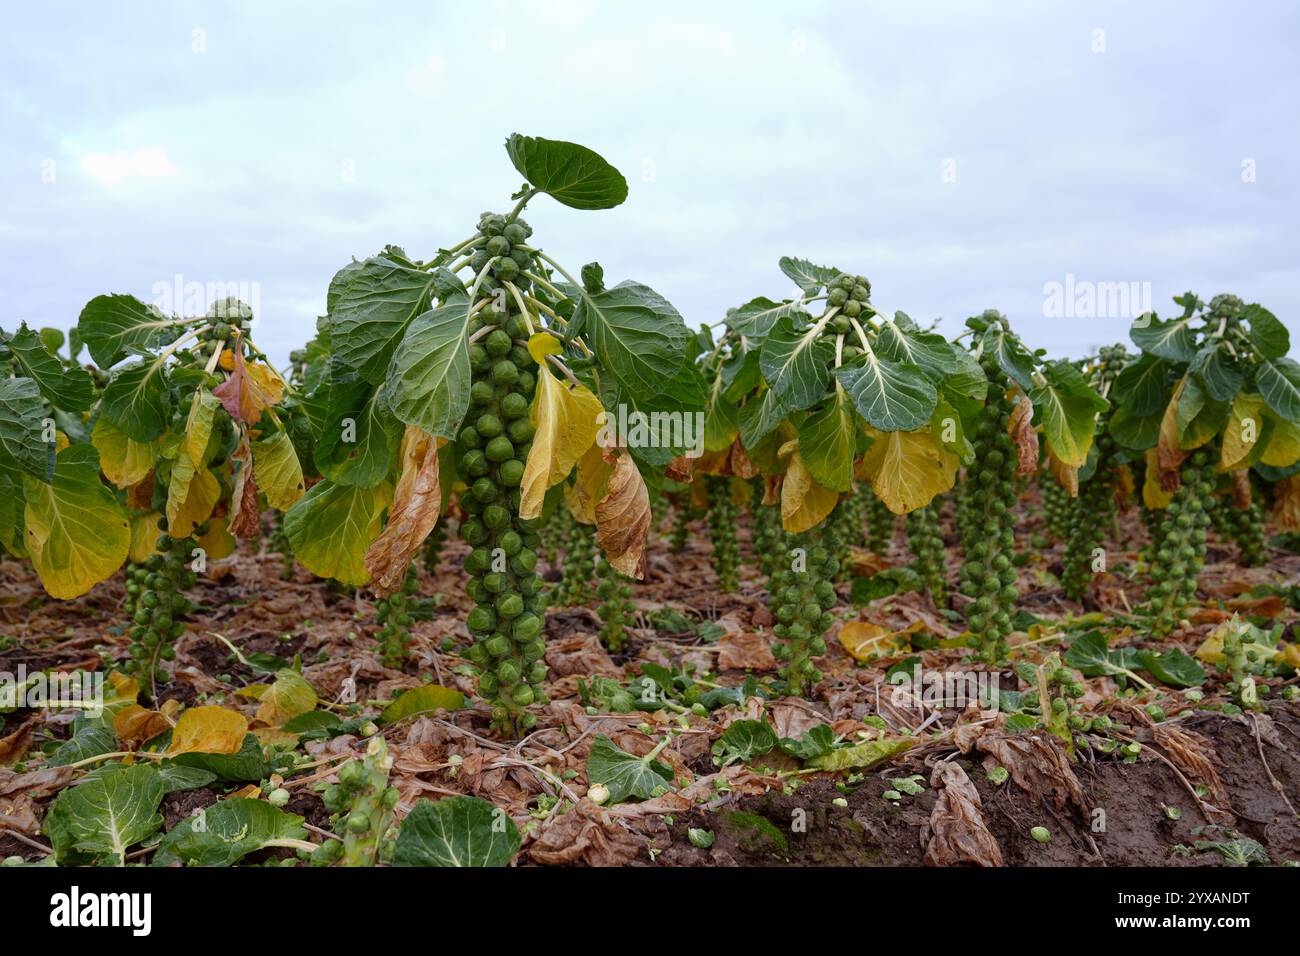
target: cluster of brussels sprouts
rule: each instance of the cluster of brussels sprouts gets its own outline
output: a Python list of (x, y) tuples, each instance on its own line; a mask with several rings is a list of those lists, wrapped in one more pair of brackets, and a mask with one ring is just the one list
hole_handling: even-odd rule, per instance
[(175, 656), (174, 642), (184, 634), (184, 616), (195, 608), (183, 592), (195, 584), (196, 575), (185, 566), (193, 544), (193, 539), (175, 540), (165, 533), (166, 519), (161, 519), (159, 527), (165, 531), (158, 538), (155, 545), (157, 552), (140, 565), (134, 566), (128, 573), (126, 591), (132, 622), (128, 630), (131, 641), (129, 668), (138, 675), (160, 680), (166, 679), (166, 672), (156, 666), (159, 661), (172, 661)]
[(1067, 596), (1074, 600), (1081, 600), (1088, 592), (1093, 576), (1093, 551), (1103, 543), (1106, 528), (1110, 524), (1114, 511), (1115, 471), (1111, 461), (1113, 442), (1110, 436), (1103, 432), (1096, 436), (1098, 456), (1095, 470), (1086, 481), (1081, 482), (1079, 495), (1070, 511), (1067, 544), (1064, 556), (1063, 588)]
[(936, 508), (931, 504), (907, 514), (906, 527), (908, 546), (914, 557), (914, 567), (924, 583), (927, 590), (937, 607), (946, 606), (946, 558), (943, 538), (939, 528), (939, 516)]
[(896, 515), (872, 492), (867, 500), (868, 544), (869, 549), (878, 555), (885, 555), (892, 543), (896, 522)]
[(1044, 663), (1049, 712), (1042, 715), (1043, 722), (1055, 735), (1068, 742), (1077, 734), (1092, 731), (1103, 732), (1110, 729), (1112, 722), (1109, 717), (1088, 718), (1078, 711), (1077, 701), (1084, 696), (1086, 689), (1074, 671), (1060, 665), (1059, 656), (1053, 652)]
[(401, 588), (392, 594), (375, 602), (377, 617), (381, 626), (377, 636), (380, 646), (384, 665), (393, 668), (402, 668), (408, 657), (411, 637), (410, 626), (413, 620), (411, 602), (419, 587), (418, 575), (413, 564), (408, 566)]
[(776, 622), (772, 632), (781, 640), (773, 648), (774, 656), (783, 663), (781, 674), (791, 695), (802, 696), (807, 688), (823, 677), (811, 659), (826, 653), (825, 633), (835, 621), (832, 611), (838, 601), (833, 582), (838, 569), (837, 561), (813, 532), (787, 536), (782, 551), (786, 561), (772, 577), (769, 587)]
[(197, 330), (196, 334), (200, 344), (199, 352), (210, 355), (230, 346), (236, 333), (242, 336), (248, 336), (253, 318), (253, 312), (247, 304), (236, 298), (229, 298), (212, 303), (205, 317), (206, 323)]
[(1005, 642), (1012, 629), (1011, 614), (1019, 592), (1016, 587), (1017, 571), (1013, 561), (1015, 542), (1012, 509), (1016, 500), (1016, 447), (1006, 428), (1014, 403), (1005, 396), (1010, 383), (994, 358), (986, 355), (980, 361), (991, 385), (972, 441), (976, 458), (967, 475), (967, 510), (963, 541), (965, 560), (961, 569), (960, 591), (972, 599), (965, 608), (973, 647), (978, 647), (985, 662), (993, 663), (1005, 655)]
[(571, 519), (569, 525), (563, 569), (563, 574), (558, 593), (558, 603), (563, 606), (578, 606), (586, 604), (591, 596), (591, 582), (595, 572), (598, 558), (593, 526)]
[(1065, 540), (1069, 538), (1071, 525), (1072, 501), (1066, 490), (1052, 474), (1045, 473), (1040, 476), (1039, 484), (1044, 512), (1046, 529), (1051, 536), (1059, 540)]
[(382, 736), (376, 735), (369, 740), (363, 760), (351, 760), (338, 771), (338, 783), (323, 786), (322, 802), (331, 815), (332, 828), (344, 839), (324, 841), (311, 856), (313, 865), (331, 865), (337, 862), (349, 867), (368, 867), (390, 858), (395, 839), (393, 828), (394, 810), (400, 798), (398, 790), (388, 784), (393, 761)]
[(707, 520), (712, 546), (713, 565), (719, 593), (729, 593), (735, 591), (738, 583), (738, 571), (740, 556), (737, 534), (738, 509), (734, 500), (728, 478), (710, 475), (706, 480), (709, 502)]
[(1265, 513), (1258, 501), (1258, 495), (1253, 495), (1250, 504), (1244, 508), (1237, 508), (1230, 495), (1215, 495), (1211, 500), (1211, 517), (1215, 531), (1223, 538), (1234, 542), (1238, 549), (1238, 563), (1246, 567), (1260, 566), (1266, 559)]
[(849, 497), (842, 497), (821, 525), (821, 544), (836, 562), (837, 570), (833, 580), (837, 581), (842, 580), (849, 569), (848, 557), (850, 552), (849, 531), (847, 521), (851, 506), (846, 507)]
[(284, 529), (282, 512), (273, 511), (273, 519), (272, 528), (267, 540), (267, 551), (281, 555), (281, 567), (280, 578), (287, 581), (292, 579), (295, 566), (295, 557), (287, 535)]
[(602, 624), (599, 636), (604, 645), (611, 651), (621, 651), (626, 643), (626, 625), (630, 617), (630, 600), (631, 590), (625, 577), (601, 556), (598, 560), (599, 566), (599, 582), (597, 586), (597, 595), (602, 600), (598, 611)]
[[(525, 708), (547, 700), (541, 686), (546, 674), (543, 637), (545, 601), (536, 567), (540, 520), (519, 518), (520, 486), (535, 430), (528, 417), (535, 386), (535, 362), (526, 347), (528, 326), (511, 297), (494, 297), (487, 281), (480, 286), (475, 315), (469, 322), (471, 382), (469, 410), (456, 442), (461, 472), (469, 486), (459, 501), (465, 516), (459, 532), (471, 549), (464, 566), (469, 578), (467, 593), (476, 603), (466, 622), (476, 641), (466, 654), (479, 671), (479, 694), (492, 702), (492, 726), (512, 735), (536, 725), (536, 717)], [(474, 255), (487, 255), (479, 270), (493, 261), (496, 278), (513, 281), (518, 275), (518, 263), (508, 255), (511, 243), (524, 240), (528, 229), (520, 220), (507, 224), (503, 218), (484, 213), (479, 230), (486, 242)]]
[[(469, 264), (477, 275), (490, 265), (491, 276), (498, 282), (510, 282), (522, 290), (530, 288), (530, 280), (523, 275), (534, 262), (535, 252), (525, 244), (533, 230), (521, 217), (511, 221), (505, 216), (485, 211), (481, 216), (478, 225), (479, 236), (475, 241)], [(490, 293), (496, 286), (490, 279), (479, 288)]]
[(1151, 545), (1151, 584), (1143, 610), (1151, 619), (1155, 636), (1166, 636), (1175, 628), (1184, 610), (1195, 596), (1198, 576), (1204, 565), (1209, 517), (1207, 508), (1213, 492), (1215, 472), (1214, 454), (1203, 447), (1194, 452), (1182, 466), (1180, 486), (1163, 512), (1159, 530)]
[(1249, 629), (1242, 621), (1230, 621), (1222, 629), (1222, 650), (1224, 658), (1221, 668), (1228, 678), (1229, 686), (1234, 699), (1243, 709), (1258, 710), (1261, 706), (1253, 673), (1260, 660), (1256, 645), (1246, 640)]
[[(874, 314), (869, 302), (871, 287), (870, 282), (864, 277), (841, 273), (827, 284), (827, 298), (828, 306), (838, 311), (826, 324), (821, 335), (822, 339), (831, 341), (850, 332), (853, 326), (852, 321), (860, 316)], [(861, 348), (846, 339), (842, 351), (842, 360), (847, 361), (861, 354)]]

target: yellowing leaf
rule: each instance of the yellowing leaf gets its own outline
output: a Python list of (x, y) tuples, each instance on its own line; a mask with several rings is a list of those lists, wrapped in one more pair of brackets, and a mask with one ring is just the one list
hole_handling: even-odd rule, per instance
[(219, 522), (212, 522), (207, 533), (196, 537), (196, 541), (199, 547), (203, 548), (207, 560), (212, 561), (223, 559), (233, 553), (237, 544), (236, 538)]
[(292, 718), (315, 709), (318, 699), (315, 689), (297, 671), (287, 668), (277, 672), (275, 681), (261, 698), (261, 704), (255, 718), (255, 724), (267, 727), (279, 727)]
[(792, 533), (804, 532), (822, 523), (838, 503), (839, 493), (827, 488), (815, 480), (807, 468), (797, 448), (790, 453), (787, 468), (781, 490), (781, 515), (783, 528)]
[(265, 494), (268, 504), (276, 510), (285, 511), (305, 494), (305, 484), (301, 465), (292, 442), (287, 433), (281, 430), (264, 440), (252, 442), (252, 453), (260, 491)]
[(129, 519), (131, 536), (128, 557), (133, 563), (142, 563), (158, 551), (155, 545), (159, 535), (158, 521), (159, 512), (133, 513)]
[(120, 488), (124, 489), (141, 481), (153, 469), (159, 442), (138, 442), (130, 438), (103, 415), (99, 415), (91, 435), (91, 442), (100, 453), (100, 467), (106, 477)]
[(592, 447), (600, 430), (599, 420), (605, 412), (600, 402), (586, 386), (563, 381), (552, 372), (545, 355), (560, 353), (560, 342), (548, 333), (536, 333), (530, 338), (528, 349), (538, 363), (536, 391), (531, 411), (531, 421), (536, 430), (521, 482), (520, 518), (536, 518), (541, 514), (545, 495), (548, 489), (566, 478), (583, 455)]
[(949, 490), (955, 484), (958, 462), (957, 456), (943, 447), (935, 438), (931, 429), (927, 427), (916, 431), (882, 433), (872, 429), (867, 429), (874, 440), (864, 459), (863, 469), (877, 496), (894, 514), (905, 514), (929, 504), (935, 496)]
[(359, 586), (369, 582), (370, 575), (365, 563), (365, 555), (370, 543), (380, 534), (382, 514), (392, 500), (393, 488), (387, 481), (373, 488), (360, 488), (334, 483), (327, 479), (316, 484), (285, 514), (284, 527), (297, 561), (317, 576), (333, 578), (345, 584)]
[(1260, 463), (1273, 467), (1286, 468), (1300, 460), (1300, 424), (1273, 416), (1273, 430), (1260, 456)]
[(606, 488), (613, 469), (606, 459), (600, 446), (593, 444), (577, 463), (576, 482), (565, 490), (566, 500), (574, 517), (581, 523), (590, 524), (596, 523), (596, 506), (605, 494)]
[(208, 520), (220, 498), (221, 489), (218, 479), (205, 467), (195, 470), (183, 455), (173, 467), (166, 508), (168, 523), (168, 534), (177, 539), (188, 537), (198, 525)]
[(1051, 473), (1072, 498), (1078, 497), (1079, 490), (1078, 473), (1080, 468), (1066, 464), (1057, 457), (1053, 450), (1049, 447), (1047, 451), (1047, 464)]
[(242, 424), (255, 424), (265, 409), (279, 403), (283, 395), (284, 382), (273, 369), (256, 362), (246, 362), (240, 349), (236, 349), (233, 354), (234, 367), (227, 379), (213, 390), (212, 394), (219, 398), (231, 417)]
[(1271, 517), (1275, 524), (1283, 531), (1300, 531), (1300, 475), (1293, 475), (1274, 484), (1274, 505)]
[(1174, 492), (1167, 491), (1161, 486), (1158, 458), (1159, 454), (1158, 449), (1148, 449), (1145, 453), (1146, 465), (1142, 493), (1144, 505), (1149, 509), (1157, 510), (1166, 508), (1172, 499)]
[(1252, 454), (1259, 450), (1258, 443), (1262, 437), (1264, 400), (1259, 396), (1240, 393), (1234, 398), (1227, 425), (1223, 431), (1220, 470), (1228, 471), (1249, 466)]
[(630, 453), (604, 448), (605, 460), (614, 467), (608, 481), (606, 493), (595, 506), (596, 538), (610, 566), (628, 576), (641, 580), (644, 576), (646, 560), (645, 554), (651, 520), (651, 513), (647, 487)]
[(123, 564), (129, 552), (131, 534), (127, 519), (111, 490), (101, 480), (97, 451), (88, 445), (74, 445), (58, 453), (53, 480), (48, 484), (26, 475), (22, 476), (25, 495), (23, 546), (45, 589), (53, 597), (64, 599), (78, 597), (113, 574)]
[(235, 754), (240, 750), (248, 730), (248, 721), (241, 713), (219, 706), (202, 706), (189, 709), (182, 713), (175, 727), (168, 753), (172, 756), (188, 753)]
[(865, 661), (910, 650), (910, 636), (926, 629), (925, 622), (917, 620), (902, 630), (891, 631), (875, 623), (860, 621), (851, 621), (844, 624), (839, 633), (838, 638), (842, 646), (855, 660)]

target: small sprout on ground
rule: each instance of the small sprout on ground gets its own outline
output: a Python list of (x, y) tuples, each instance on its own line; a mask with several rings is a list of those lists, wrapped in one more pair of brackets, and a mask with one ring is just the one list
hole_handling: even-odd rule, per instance
[(1162, 808), (1165, 815), (1169, 820), (1174, 821), (1181, 819), (1182, 814), (1182, 810), (1178, 807), (1167, 805), (1162, 805)]
[(1166, 711), (1157, 704), (1152, 703), (1146, 706), (1145, 711), (1150, 718), (1157, 722), (1162, 722), (1167, 719)]
[(601, 805), (605, 803), (609, 798), (610, 793), (607, 787), (602, 784), (595, 784), (587, 790), (587, 798), (594, 804)]
[(882, 795), (884, 799), (897, 802), (902, 800), (902, 795), (899, 791), (891, 789), (885, 791)]
[(1282, 699), (1289, 701), (1297, 699), (1300, 695), (1300, 688), (1295, 685), (1288, 685), (1282, 689), (1281, 694)]
[(833, 805), (837, 807), (844, 808), (848, 808), (848, 802), (846, 798), (842, 797), (837, 797), (832, 800)]
[(902, 778), (891, 778), (891, 784), (893, 789), (908, 795), (916, 795), (922, 793), (925, 788), (922, 776), (919, 773)]
[(1005, 767), (999, 766), (995, 766), (988, 771), (987, 776), (990, 782), (999, 787), (1006, 782), (1009, 777), (1009, 772)]
[(1051, 833), (1046, 827), (1040, 826), (1036, 826), (1030, 829), (1030, 836), (1036, 841), (1044, 844), (1050, 842), (1051, 838)]
[(688, 837), (691, 843), (695, 846), (702, 849), (709, 849), (714, 843), (716, 838), (714, 833), (710, 830), (699, 828), (688, 828)]
[(273, 806), (281, 808), (285, 806), (289, 800), (290, 796), (288, 789), (281, 787), (271, 791), (267, 798), (268, 802)]
[(1142, 749), (1142, 745), (1136, 741), (1121, 747), (1121, 752), (1125, 763), (1135, 763)]

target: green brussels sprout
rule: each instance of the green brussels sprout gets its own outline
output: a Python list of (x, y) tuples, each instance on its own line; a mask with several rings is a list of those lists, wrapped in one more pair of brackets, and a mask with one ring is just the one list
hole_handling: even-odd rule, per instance
[(490, 440), (484, 449), (484, 453), (488, 461), (499, 464), (515, 456), (515, 449), (510, 440), (503, 435), (499, 435)]

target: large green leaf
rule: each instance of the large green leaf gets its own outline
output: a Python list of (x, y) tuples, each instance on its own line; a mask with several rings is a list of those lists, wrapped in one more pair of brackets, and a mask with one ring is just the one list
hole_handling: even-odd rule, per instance
[(796, 327), (801, 326), (808, 316), (801, 303), (796, 301), (775, 302), (765, 297), (758, 297), (729, 312), (725, 320), (729, 326), (742, 335), (754, 340), (763, 340), (779, 320), (788, 316), (795, 320)]
[(1190, 368), (1199, 374), (1211, 398), (1217, 401), (1230, 401), (1240, 391), (1244, 376), (1235, 359), (1229, 351), (1225, 342), (1220, 339), (1208, 343), (1197, 353)]
[(7, 343), (17, 368), (36, 383), (42, 394), (54, 407), (71, 412), (85, 411), (93, 403), (93, 386), (89, 373), (81, 368), (66, 368), (59, 359), (48, 351), (38, 336), (23, 324)]
[(146, 358), (129, 364), (116, 371), (101, 397), (100, 413), (130, 438), (138, 442), (150, 442), (160, 437), (166, 430), (172, 411), (169, 404), (165, 378), (165, 363), (154, 358)]
[(368, 583), (370, 576), (364, 562), (365, 552), (381, 530), (381, 516), (391, 500), (391, 485), (385, 484), (372, 488), (357, 488), (324, 480), (314, 485), (284, 516), (284, 528), (297, 560), (315, 575), (334, 579), (346, 584), (357, 586)]
[(929, 422), (938, 400), (938, 394), (934, 385), (917, 364), (889, 361), (869, 351), (834, 371), (835, 376), (848, 392), (859, 414), (872, 426), (882, 431), (911, 431)]
[(312, 420), (314, 462), (322, 475), (337, 483), (372, 488), (386, 479), (392, 470), (402, 435), (401, 423), (387, 410), (381, 399), (382, 387), (370, 385), (353, 374), (336, 367), (330, 379), (321, 385), (305, 402)]
[(706, 404), (705, 417), (704, 450), (708, 452), (723, 451), (730, 447), (739, 433), (739, 407), (726, 397), (722, 376), (718, 376), (714, 381)]
[(1276, 359), (1285, 356), (1289, 350), (1289, 332), (1285, 325), (1266, 309), (1257, 304), (1251, 304), (1245, 308), (1243, 317), (1249, 325), (1249, 337), (1252, 344), (1264, 359)]
[(712, 746), (712, 754), (717, 765), (724, 766), (739, 762), (748, 762), (771, 751), (778, 743), (777, 735), (770, 724), (763, 720), (742, 719), (732, 722), (721, 736)]
[(1082, 467), (1086, 460), (1096, 427), (1096, 414), (1107, 409), (1110, 405), (1090, 387), (1077, 368), (1065, 361), (1057, 361), (1044, 366), (1042, 384), (1033, 386), (1028, 393), (1034, 406), (1036, 422), (1042, 426), (1044, 435), (1054, 454), (1065, 464), (1072, 467)]
[(85, 593), (115, 572), (126, 559), (130, 543), (130, 531), (127, 519), (114, 494), (101, 480), (98, 452), (91, 445), (71, 445), (58, 454), (53, 479), (49, 484), (25, 476), (25, 549), (47, 592), (55, 598), (73, 598)]
[(983, 338), (983, 349), (985, 353), (993, 355), (999, 366), (1008, 377), (1026, 391), (1032, 387), (1035, 364), (1034, 358), (1017, 337), (999, 324), (990, 328)]
[(633, 281), (625, 281), (612, 288), (593, 294), (581, 292), (571, 327), (573, 335), (584, 334), (605, 370), (639, 397), (649, 398), (663, 391), (667, 382), (675, 377), (683, 364), (688, 331), (681, 316), (669, 302), (649, 287)]
[(507, 138), (506, 149), (513, 165), (532, 186), (571, 208), (591, 210), (612, 208), (622, 203), (627, 197), (628, 185), (622, 174), (593, 150), (575, 143), (526, 136), (516, 133)]
[(99, 296), (91, 300), (81, 311), (76, 330), (82, 343), (86, 345), (94, 362), (106, 370), (130, 354), (140, 354), (157, 345), (163, 330), (179, 324), (177, 319), (167, 317), (155, 306), (145, 304), (133, 296), (114, 294)]
[(838, 271), (833, 268), (817, 265), (801, 258), (793, 257), (782, 257), (779, 261), (780, 270), (794, 282), (808, 296), (814, 296), (833, 279), (838, 275)]
[(1130, 411), (1126, 405), (1119, 405), (1109, 417), (1107, 429), (1118, 444), (1131, 450), (1143, 450), (1155, 447), (1158, 441), (1163, 417), (1163, 409), (1144, 415), (1138, 415)]
[(520, 848), (521, 837), (515, 824), (504, 810), (481, 798), (457, 795), (434, 802), (421, 798), (402, 822), (394, 851), (394, 865), (418, 867), (507, 867)]
[(1163, 410), (1170, 398), (1172, 387), (1170, 380), (1171, 366), (1166, 360), (1145, 353), (1124, 367), (1116, 378), (1113, 393), (1118, 403), (1137, 416), (1144, 416)]
[(607, 736), (601, 734), (596, 736), (589, 753), (587, 771), (589, 785), (604, 785), (609, 791), (608, 803), (613, 804), (621, 803), (632, 797), (647, 799), (659, 795), (672, 789), (672, 769), (659, 761), (633, 755), (622, 750)]
[(740, 408), (740, 434), (742, 443), (746, 449), (752, 451), (783, 421), (790, 410), (779, 395), (771, 389), (767, 389), (760, 395), (752, 399)]
[(338, 289), (330, 316), (331, 343), (335, 362), (353, 370), (371, 384), (383, 383), (391, 359), (413, 319), (430, 309), (434, 276), (380, 255), (366, 260), (343, 280), (344, 284)]
[(1271, 409), (1284, 419), (1293, 422), (1300, 421), (1300, 365), (1288, 357), (1259, 361), (1254, 368), (1256, 387)]
[(760, 352), (760, 366), (764, 379), (789, 410), (805, 409), (821, 401), (826, 394), (830, 379), (829, 364), (834, 358), (834, 349), (830, 342), (823, 339), (817, 325), (800, 327), (793, 316), (785, 316), (778, 321), (764, 341)]
[(221, 801), (203, 809), (199, 815), (185, 818), (163, 837), (153, 858), (152, 866), (167, 866), (177, 863), (213, 867), (231, 866), (249, 854), (269, 847), (290, 846), (307, 839), (307, 831), (302, 827), (303, 817), (283, 811), (262, 800), (243, 798), (234, 798)]
[(257, 737), (250, 733), (245, 736), (240, 751), (234, 754), (193, 752), (182, 753), (172, 758), (174, 764), (183, 767), (207, 771), (215, 775), (217, 779), (228, 782), (256, 781), (269, 775), (274, 769), (267, 760)]
[(37, 384), (30, 379), (10, 378), (0, 380), (0, 470), (17, 470), (47, 482), (53, 477), (55, 456), (55, 443), (45, 440), (45, 406)]
[(1154, 314), (1145, 314), (1135, 321), (1130, 330), (1130, 335), (1134, 343), (1148, 354), (1177, 363), (1191, 362), (1196, 353), (1196, 335), (1192, 327), (1193, 317), (1189, 315), (1166, 321), (1159, 320)]
[(427, 311), (415, 318), (393, 356), (387, 381), (381, 393), (383, 401), (401, 422), (419, 427), (431, 435), (454, 439), (468, 408), (471, 374), (467, 337), (468, 311), (466, 301), (458, 299), (450, 304)]
[(860, 427), (845, 389), (837, 381), (833, 393), (824, 404), (808, 414), (798, 429), (800, 454), (810, 473), (821, 485), (839, 492), (850, 491), (852, 484), (853, 461)]
[(97, 775), (83, 784), (60, 791), (45, 817), (44, 829), (60, 863), (86, 857), (100, 865), (123, 865), (128, 848), (149, 837), (162, 827), (163, 818), (157, 811), (164, 795), (164, 785), (156, 769), (147, 765), (119, 767)]
[(958, 371), (958, 363), (950, 343), (940, 334), (918, 330), (904, 313), (898, 313), (895, 321), (883, 321), (880, 325), (874, 351), (882, 359), (899, 364), (912, 364), (917, 366), (937, 383)]

